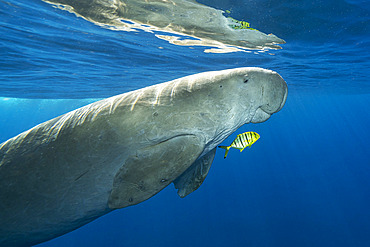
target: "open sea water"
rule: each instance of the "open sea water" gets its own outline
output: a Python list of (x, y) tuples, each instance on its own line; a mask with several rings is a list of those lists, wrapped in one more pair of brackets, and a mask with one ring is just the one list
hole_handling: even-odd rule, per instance
[[(227, 159), (223, 160), (224, 150), (218, 150), (208, 176), (199, 189), (183, 199), (179, 198), (172, 184), (152, 198), (135, 206), (114, 211), (76, 230), (37, 246), (122, 246), (139, 247), (143, 246), (178, 247), (194, 246), (303, 247), (363, 247), (370, 246), (370, 111), (370, 3), (366, 0), (302, 0), (298, 1), (278, 0), (203, 0), (198, 2), (216, 9), (227, 11), (232, 18), (249, 22), (251, 27), (267, 34), (272, 33), (287, 42), (279, 49), (252, 49), (228, 53), (204, 52), (210, 47), (172, 44), (155, 34), (167, 34), (164, 30), (147, 31), (140, 29), (128, 31), (108, 21), (110, 13), (98, 4), (104, 2), (117, 4), (118, 0), (79, 1), (86, 12), (67, 11), (65, 1), (49, 3), (38, 0), (0, 0), (0, 143), (42, 122), (97, 100), (199, 72), (240, 67), (262, 67), (276, 71), (287, 81), (289, 93), (287, 101), (282, 110), (263, 123), (245, 125), (223, 142), (228, 146), (240, 132), (255, 131), (261, 135), (260, 140), (241, 153), (231, 149)], [(178, 19), (187, 14), (188, 9), (181, 9)], [(105, 18), (92, 19), (98, 13)]]

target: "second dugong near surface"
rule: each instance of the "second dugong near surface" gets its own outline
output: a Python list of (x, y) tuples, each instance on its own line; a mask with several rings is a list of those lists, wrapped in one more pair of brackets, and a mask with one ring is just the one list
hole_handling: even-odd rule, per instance
[(0, 246), (28, 246), (48, 240), (71, 231), (115, 209), (137, 204), (151, 197), (173, 182), (178, 190), (178, 194), (183, 197), (197, 189), (206, 177), (216, 152), (216, 147), (233, 132), (246, 123), (257, 123), (265, 121), (273, 114), (283, 108), (287, 95), (287, 84), (277, 72), (259, 68), (238, 68), (227, 70), (201, 73), (119, 95), (93, 103), (38, 125), (0, 144)]

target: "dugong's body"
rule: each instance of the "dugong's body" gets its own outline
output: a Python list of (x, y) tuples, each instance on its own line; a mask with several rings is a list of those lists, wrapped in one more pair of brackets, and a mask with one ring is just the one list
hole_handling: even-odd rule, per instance
[(0, 246), (20, 246), (36, 244), (71, 231), (115, 209), (137, 204), (153, 196), (173, 181), (180, 196), (184, 197), (199, 187), (207, 174), (215, 154), (216, 146), (243, 124), (262, 122), (281, 109), (285, 102), (287, 94), (286, 82), (275, 72), (258, 68), (239, 68), (229, 70), (201, 73), (145, 88), (102, 100), (78, 109), (41, 124), (5, 142), (0, 145)]

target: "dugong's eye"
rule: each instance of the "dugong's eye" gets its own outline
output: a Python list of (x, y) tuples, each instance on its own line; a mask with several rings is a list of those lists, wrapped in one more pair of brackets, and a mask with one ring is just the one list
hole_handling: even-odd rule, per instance
[(245, 78), (244, 83), (247, 83), (248, 81), (248, 79), (246, 79)]

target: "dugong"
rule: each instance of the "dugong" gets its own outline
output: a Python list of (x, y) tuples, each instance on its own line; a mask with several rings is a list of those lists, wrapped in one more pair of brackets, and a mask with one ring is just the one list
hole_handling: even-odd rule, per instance
[(280, 110), (286, 101), (287, 93), (287, 84), (278, 73), (260, 68), (237, 68), (228, 70), (200, 73), (115, 96), (90, 104), (38, 125), (0, 144), (0, 246), (27, 246), (43, 242), (71, 231), (113, 210), (137, 204), (153, 196), (173, 182), (179, 194), (182, 198), (197, 189), (205, 179), (215, 155), (216, 148), (220, 143), (241, 126), (247, 123), (259, 123), (265, 121), (274, 113)]

